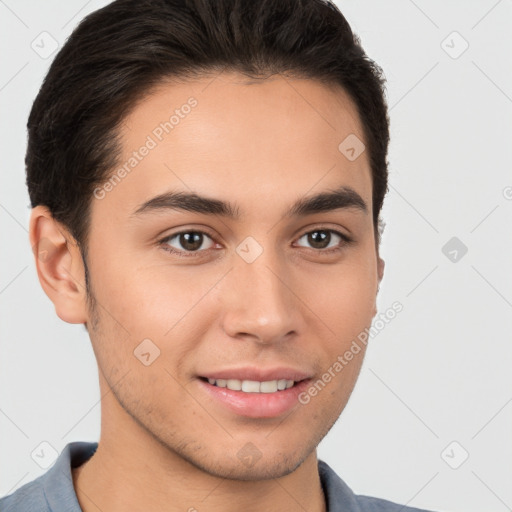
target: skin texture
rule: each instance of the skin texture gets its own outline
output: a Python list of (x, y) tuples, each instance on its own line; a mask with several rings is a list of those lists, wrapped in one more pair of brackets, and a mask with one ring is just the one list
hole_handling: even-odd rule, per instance
[[(35, 259), (40, 281), (62, 321), (87, 325), (99, 369), (102, 415), (100, 444), (93, 458), (72, 473), (78, 498), (83, 511), (170, 510), (326, 510), (317, 468), (316, 447), (343, 411), (355, 384), (364, 356), (364, 349), (311, 401), (275, 418), (246, 418), (232, 412), (206, 395), (197, 377), (205, 372), (248, 365), (267, 368), (281, 365), (302, 370), (317, 380), (370, 324), (376, 313), (376, 295), (385, 265), (376, 248), (372, 218), (372, 183), (367, 151), (351, 162), (337, 148), (350, 133), (365, 140), (356, 108), (344, 92), (311, 80), (276, 77), (249, 84), (246, 78), (231, 72), (179, 84), (163, 83), (137, 104), (121, 127), (123, 163), (143, 145), (156, 126), (193, 96), (198, 104), (102, 199), (93, 198), (88, 260), (91, 288), (96, 305), (92, 312), (87, 307), (83, 263), (77, 245), (63, 226), (54, 221), (45, 206), (34, 207), (29, 224), (32, 246), (44, 242), (53, 248), (49, 257)], [(136, 217), (131, 214), (145, 201), (168, 190), (180, 190), (236, 203), (242, 215), (240, 220), (177, 210), (164, 210)], [(283, 216), (289, 206), (299, 198), (343, 186), (351, 186), (365, 201), (369, 210), (341, 209), (293, 218)], [(187, 258), (166, 252), (162, 238), (185, 230), (207, 232), (200, 249)], [(326, 255), (304, 235), (321, 228), (338, 230), (355, 240), (347, 245), (333, 233), (329, 247), (341, 246), (341, 251)], [(133, 353), (143, 339), (151, 339), (161, 354), (147, 367)], [(249, 235), (264, 249), (256, 260), (248, 264), (235, 249)], [(245, 464), (237, 454), (250, 442), (261, 456), (254, 465)], [(165, 244), (186, 253), (177, 236)]]

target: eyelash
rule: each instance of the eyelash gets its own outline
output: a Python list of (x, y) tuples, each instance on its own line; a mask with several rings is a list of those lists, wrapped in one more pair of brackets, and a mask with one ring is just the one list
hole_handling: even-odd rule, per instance
[[(163, 249), (172, 254), (182, 257), (196, 257), (202, 253), (211, 249), (207, 249), (195, 251), (177, 250), (169, 246), (168, 242), (181, 234), (190, 233), (196, 233), (205, 235), (213, 240), (213, 237), (204, 231), (190, 229), (171, 234), (162, 239), (158, 242), (162, 247)], [(299, 240), (306, 235), (320, 231), (329, 232), (339, 236), (342, 240), (338, 246), (327, 249), (317, 249), (311, 248), (311, 250), (323, 255), (337, 253), (343, 250), (346, 246), (351, 244), (354, 240), (346, 235), (336, 230), (329, 228), (322, 228), (321, 227), (307, 231), (298, 237)]]

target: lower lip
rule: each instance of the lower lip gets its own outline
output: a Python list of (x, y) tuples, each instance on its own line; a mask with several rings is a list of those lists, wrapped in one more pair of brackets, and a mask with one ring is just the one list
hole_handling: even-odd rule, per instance
[(271, 393), (248, 393), (240, 391), (236, 391), (213, 385), (199, 378), (199, 383), (206, 392), (217, 401), (231, 411), (238, 415), (251, 418), (270, 418), (279, 416), (287, 412), (300, 402), (298, 400), (298, 395), (308, 387), (310, 379), (304, 380), (287, 389)]

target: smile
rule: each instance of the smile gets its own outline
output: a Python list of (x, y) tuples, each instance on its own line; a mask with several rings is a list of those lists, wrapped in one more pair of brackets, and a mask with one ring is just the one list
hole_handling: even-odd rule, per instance
[[(311, 378), (301, 379), (300, 374), (296, 372), (295, 375), (298, 380), (286, 379), (262, 380), (226, 378), (202, 377), (197, 379), (201, 390), (224, 412), (251, 418), (271, 418), (280, 416), (284, 414), (289, 414), (290, 410), (300, 404), (298, 397), (310, 384)], [(229, 377), (229, 374), (222, 376)]]

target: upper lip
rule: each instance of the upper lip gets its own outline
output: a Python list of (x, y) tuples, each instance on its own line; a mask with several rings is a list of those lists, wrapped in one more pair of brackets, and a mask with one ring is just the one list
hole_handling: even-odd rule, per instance
[(297, 382), (310, 378), (311, 374), (304, 371), (288, 367), (259, 368), (253, 367), (241, 367), (228, 369), (215, 370), (200, 375), (201, 377), (215, 379), (232, 379), (258, 381), (263, 382), (283, 379), (290, 380)]

